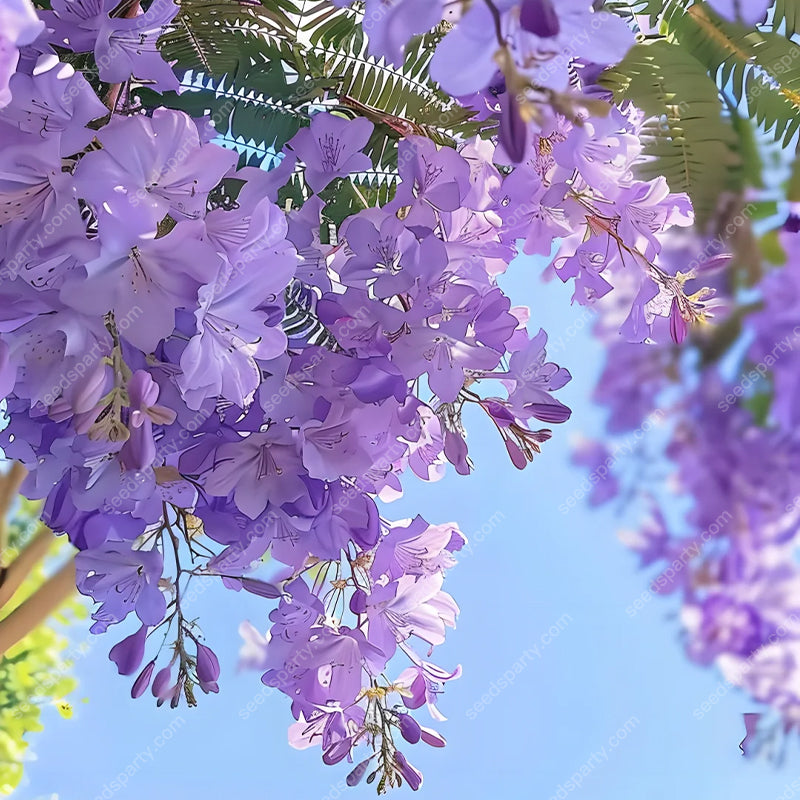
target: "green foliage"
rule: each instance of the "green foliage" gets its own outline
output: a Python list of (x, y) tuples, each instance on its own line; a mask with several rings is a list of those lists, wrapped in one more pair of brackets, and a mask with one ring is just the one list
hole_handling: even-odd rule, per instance
[[(24, 762), (29, 744), (28, 735), (43, 729), (42, 718), (45, 707), (53, 705), (63, 718), (71, 716), (71, 706), (63, 699), (76, 688), (76, 681), (70, 675), (71, 662), (66, 658), (68, 642), (64, 635), (48, 625), (38, 627), (11, 649), (0, 661), (0, 795), (9, 795), (22, 779)], [(32, 504), (25, 502), (10, 526), (9, 546), (6, 553), (9, 560), (21, 549), (37, 528), (38, 509)], [(41, 585), (45, 579), (44, 569), (40, 564), (27, 578), (12, 600), (0, 610), (0, 620), (6, 616)], [(65, 604), (55, 618), (62, 626), (87, 616), (86, 608), (76, 599)], [(53, 545), (53, 556), (64, 549), (64, 541), (60, 539)]]
[[(471, 114), (448, 97), (429, 79), (428, 66), (436, 44), (446, 30), (446, 25), (428, 35), (416, 37), (407, 47), (405, 64), (398, 70), (369, 55), (360, 20), (363, 12), (360, 5), (340, 9), (323, 0), (271, 0), (246, 4), (233, 0), (181, 0), (181, 12), (159, 43), (163, 56), (174, 63), (178, 74), (189, 73), (192, 88), (179, 95), (159, 96), (142, 88), (137, 95), (149, 106), (165, 103), (197, 116), (210, 115), (226, 144), (239, 150), (242, 164), (257, 165), (273, 157), (300, 128), (308, 123), (311, 111), (321, 108), (351, 117), (361, 114), (375, 123), (375, 131), (366, 149), (375, 167), (333, 197), (331, 213), (339, 219), (363, 206), (362, 200), (388, 199), (396, 182), (397, 140), (406, 133), (420, 133), (443, 145), (480, 132), (481, 125), (469, 122)], [(301, 173), (296, 174), (289, 198), (299, 203), (306, 194)]]
[(736, 190), (741, 166), (737, 138), (730, 119), (723, 116), (721, 103), (715, 86), (707, 77), (701, 64), (687, 51), (664, 40), (658, 40), (651, 43), (636, 45), (616, 69), (607, 71), (602, 80), (604, 85), (613, 91), (617, 100), (631, 100), (650, 118), (643, 131), (645, 151), (649, 159), (642, 167), (643, 176), (649, 178), (664, 174), (672, 191), (687, 191), (692, 198), (698, 219), (703, 223), (715, 211), (719, 197), (725, 190)]
[(653, 159), (643, 170), (648, 175), (665, 174), (674, 190), (684, 189), (692, 196), (701, 224), (718, 211), (715, 198), (725, 191), (741, 192), (746, 185), (760, 185), (761, 177), (753, 133), (753, 123), (766, 135), (787, 148), (796, 144), (800, 127), (800, 46), (790, 39), (800, 24), (800, 0), (778, 0), (768, 23), (757, 30), (720, 18), (707, 3), (697, 0), (610, 0), (605, 7), (623, 16), (644, 15), (659, 34), (644, 37), (622, 64), (606, 73), (604, 81), (619, 99), (628, 99), (654, 116), (647, 130), (647, 154)]
[(782, 31), (788, 37), (789, 37), (800, 31), (800, 0), (777, 0), (774, 12), (773, 27)]

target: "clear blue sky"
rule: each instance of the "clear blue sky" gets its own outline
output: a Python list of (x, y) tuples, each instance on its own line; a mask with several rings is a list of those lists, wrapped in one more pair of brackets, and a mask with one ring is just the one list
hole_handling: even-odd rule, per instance
[[(655, 600), (632, 619), (624, 611), (646, 586), (646, 579), (614, 535), (621, 522), (609, 512), (590, 512), (580, 507), (563, 516), (558, 509), (584, 476), (568, 462), (570, 433), (598, 434), (603, 416), (587, 403), (602, 360), (602, 350), (583, 333), (567, 338), (571, 322), (584, 316), (579, 308), (570, 309), (568, 287), (539, 284), (540, 268), (531, 261), (515, 264), (505, 284), (515, 302), (527, 301), (533, 308), (533, 323), (569, 340), (559, 359), (575, 376), (561, 396), (575, 409), (572, 422), (560, 427), (538, 461), (521, 474), (511, 467), (501, 444), (479, 419), (471, 427), (470, 447), (478, 472), (468, 479), (453, 474), (433, 486), (409, 481), (406, 496), (386, 512), (396, 518), (421, 513), (432, 522), (459, 521), (469, 536), (492, 518), (499, 521), (450, 574), (446, 586), (459, 602), (463, 614), (447, 645), (439, 650), (444, 665), (462, 662), (465, 676), (449, 686), (440, 706), (450, 719), (439, 727), (450, 743), (445, 750), (407, 747), (407, 755), (426, 773), (421, 798), (585, 798), (589, 800), (777, 800), (800, 775), (800, 753), (793, 747), (783, 769), (741, 758), (742, 712), (756, 709), (742, 694), (726, 687), (718, 673), (689, 665), (681, 653), (673, 600)], [(287, 747), (288, 701), (274, 695), (244, 720), (247, 706), (261, 690), (258, 673), (236, 673), (239, 620), (247, 617), (263, 630), (268, 625), (262, 601), (222, 591), (209, 594), (197, 605), (206, 635), (222, 658), (221, 695), (201, 698), (198, 709), (156, 709), (149, 696), (135, 702), (128, 698), (129, 680), (118, 677), (106, 654), (113, 640), (94, 636), (94, 650), (76, 667), (80, 685), (73, 720), (64, 720), (48, 708), (45, 732), (34, 736), (37, 761), (30, 763), (18, 800), (88, 800), (112, 796), (121, 800), (207, 800), (235, 796), (312, 800), (374, 796), (374, 787), (343, 788), (347, 768), (323, 768), (318, 751), (296, 752)], [(529, 650), (539, 651), (518, 668), (512, 686), (496, 694), (479, 714), (474, 705)], [(692, 712), (715, 691), (720, 702), (699, 721)], [(111, 795), (109, 784), (130, 767), (134, 773), (125, 788)], [(582, 787), (568, 792), (567, 781), (583, 767)], [(542, 639), (559, 620), (561, 629), (547, 644)]]

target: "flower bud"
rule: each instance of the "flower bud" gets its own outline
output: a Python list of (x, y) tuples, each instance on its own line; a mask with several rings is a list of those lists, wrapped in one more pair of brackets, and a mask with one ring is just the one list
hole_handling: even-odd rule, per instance
[(132, 675), (140, 665), (144, 655), (147, 630), (147, 626), (142, 625), (137, 632), (125, 638), (112, 647), (109, 657), (117, 666), (120, 675)]
[(400, 715), (399, 724), (400, 733), (405, 740), (411, 744), (416, 744), (421, 739), (421, 728), (417, 721), (409, 714), (405, 713)]
[(149, 685), (150, 679), (154, 670), (155, 663), (155, 659), (146, 665), (134, 682), (131, 691), (131, 697), (135, 699), (141, 697), (144, 693)]

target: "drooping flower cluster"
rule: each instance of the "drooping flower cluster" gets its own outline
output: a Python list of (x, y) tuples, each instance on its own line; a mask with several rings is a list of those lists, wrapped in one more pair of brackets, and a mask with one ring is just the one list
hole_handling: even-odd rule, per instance
[[(720, 328), (686, 342), (696, 350), (698, 359), (686, 359), (679, 348), (664, 344), (643, 348), (620, 342), (611, 346), (596, 398), (610, 410), (609, 431), (624, 438), (642, 431), (642, 422), (658, 412), (662, 436), (637, 437), (643, 460), (658, 461), (662, 438), (667, 440), (666, 453), (676, 472), (666, 485), (662, 474), (645, 480), (640, 469), (634, 479), (624, 460), (614, 457), (614, 444), (584, 446), (577, 458), (590, 469), (596, 502), (609, 502), (619, 494), (643, 496), (649, 514), (639, 529), (622, 534), (623, 541), (640, 556), (642, 567), (654, 569), (647, 593), (632, 600), (627, 613), (637, 615), (654, 595), (679, 595), (687, 655), (699, 664), (717, 664), (726, 679), (772, 709), (783, 731), (800, 729), (800, 693), (795, 689), (800, 671), (800, 573), (796, 558), (800, 528), (800, 442), (796, 427), (798, 350), (800, 343), (798, 272), (800, 241), (793, 218), (779, 236), (786, 255), (786, 266), (767, 275), (759, 287), (760, 301), (749, 301)], [(702, 253), (706, 276), (715, 272), (721, 295), (735, 296), (727, 274), (718, 270), (731, 257), (719, 254), (718, 245), (697, 239), (667, 248), (668, 254), (684, 263)], [(614, 310), (609, 307), (599, 320), (596, 333), (605, 340), (614, 324)], [(727, 345), (719, 339), (734, 329), (737, 356), (718, 360)], [(689, 499), (683, 515), (674, 514), (678, 497)]]
[[(553, 265), (562, 281), (575, 281), (574, 301), (590, 306), (623, 283), (628, 304), (618, 328), (627, 341), (638, 342), (666, 336), (681, 342), (693, 324), (712, 315), (714, 292), (703, 285), (688, 294), (684, 286), (698, 276), (661, 265), (659, 258), (666, 232), (693, 224), (693, 213), (688, 197), (671, 193), (665, 179), (646, 181), (635, 178), (634, 166), (642, 157), (641, 127), (644, 120), (635, 107), (616, 108), (609, 93), (595, 83), (603, 67), (621, 60), (632, 42), (632, 33), (621, 19), (582, 0), (555, 3), (550, 0), (474, 2), (440, 43), (432, 60), (432, 75), (465, 105), (475, 109), (478, 119), (495, 121), (499, 145), (493, 154), (484, 150), (470, 155), (473, 172), (490, 161), (515, 169), (502, 180), (496, 175), (481, 208), (495, 211), (502, 220), (501, 240), (510, 247), (523, 238), (525, 254), (550, 255), (554, 239), (560, 243)], [(400, 54), (387, 39), (389, 32), (419, 33), (431, 20), (415, 12), (417, 4), (407, 1), (395, 3), (389, 15), (368, 5), (364, 14), (374, 52), (393, 61)], [(441, 19), (443, 4), (429, 4)], [(448, 20), (455, 21), (453, 9), (448, 6)], [(500, 257), (497, 270), (505, 267)]]
[[(92, 630), (98, 634), (135, 619), (133, 630), (110, 650), (121, 674), (134, 676), (132, 694), (172, 705), (218, 689), (219, 661), (186, 611), (187, 586), (206, 579), (274, 601), (267, 635), (246, 625), (243, 661), (291, 698), (295, 746), (321, 745), (325, 763), (353, 760), (356, 747), (368, 748), (347, 782), (378, 780), (378, 788), (422, 781), (393, 738), (440, 747), (444, 740), (409, 713), (425, 706), (437, 721), (440, 687), (461, 672), (429, 661), (459, 611), (442, 582), (465, 539), (455, 526), (384, 519), (377, 504), (401, 494), (403, 473), (436, 481), (450, 462), (461, 475), (472, 471), (461, 413), (466, 405), (478, 406), (495, 426), (513, 464), (522, 469), (570, 412), (555, 396), (571, 373), (546, 359), (546, 333), (528, 333), (529, 311), (512, 305), (495, 280), (519, 251), (548, 254), (560, 243), (553, 266), (562, 280), (575, 280), (575, 300), (590, 305), (618, 286), (621, 312), (615, 326), (633, 343), (670, 334), (677, 342), (704, 312), (708, 291), (687, 295), (683, 286), (693, 278), (657, 264), (666, 231), (691, 222), (691, 206), (662, 181), (637, 181), (630, 168), (641, 152), (636, 109), (617, 110), (592, 82), (596, 65), (576, 61), (581, 25), (609, 33), (595, 58), (606, 64), (622, 56), (631, 38), (621, 22), (583, 2), (539, 3), (474, 3), (444, 40), (435, 60), (444, 89), (505, 100), (481, 110), (498, 121), (500, 141), (476, 139), (441, 148), (425, 136), (407, 135), (397, 143), (398, 177), (392, 197), (332, 225), (324, 190), (370, 168), (371, 120), (318, 113), (289, 143), (272, 172), (238, 165), (237, 154), (218, 146), (209, 120), (165, 107), (144, 107), (129, 90), (139, 83), (161, 92), (180, 85), (156, 44), (178, 10), (172, 2), (54, 1), (37, 23), (11, 21), (8, 41), (21, 50), (0, 119), (0, 386), (9, 422), (0, 437), (4, 452), (27, 466), (26, 497), (44, 499), (44, 520), (77, 547), (78, 588), (97, 602)], [(376, 5), (368, 2), (364, 24), (376, 49), (397, 56), (409, 36), (441, 20), (442, 5), (403, 0), (369, 26)], [(481, 39), (472, 82), (461, 92), (452, 53), (473, 51), (472, 34)], [(56, 58), (65, 49), (96, 63), (99, 85)], [(278, 205), (279, 193), (294, 176), (303, 178), (303, 203)], [(500, 91), (492, 60), (498, 49), (507, 56), (505, 75), (522, 84)], [(568, 65), (579, 74), (583, 101), (566, 102)], [(284, 565), (265, 581), (265, 556)], [(545, 109), (530, 126), (522, 111)], [(547, 88), (540, 105), (526, 93)]]

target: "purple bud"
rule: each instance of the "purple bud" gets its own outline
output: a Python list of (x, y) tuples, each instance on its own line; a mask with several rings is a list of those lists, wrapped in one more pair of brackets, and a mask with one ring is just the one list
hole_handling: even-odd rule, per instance
[(431, 729), (421, 726), (421, 740), (430, 746), (440, 748), (446, 746), (446, 740), (437, 732)]
[(535, 418), (541, 421), (555, 424), (564, 422), (570, 418), (572, 413), (570, 408), (554, 400), (552, 403), (533, 403), (526, 405), (526, 410), (530, 411)]
[(329, 766), (339, 762), (349, 755), (352, 747), (352, 743), (350, 738), (344, 738), (333, 744), (323, 754), (323, 762)]
[(357, 589), (350, 599), (349, 606), (352, 613), (357, 614), (362, 614), (366, 612), (367, 604), (367, 594), (361, 589)]
[(445, 456), (450, 463), (454, 465), (458, 474), (463, 475), (468, 475), (471, 470), (467, 459), (468, 449), (464, 438), (458, 434), (447, 429), (444, 435), (444, 450)]
[(523, 161), (526, 151), (528, 126), (521, 116), (518, 98), (513, 92), (509, 91), (503, 98), (501, 105), (502, 109), (499, 128), (500, 140), (509, 158), (513, 163), (518, 164)]
[(800, 232), (800, 216), (792, 211), (784, 224), (783, 229), (788, 232), (792, 233), (796, 233)]
[(498, 97), (506, 92), (506, 80), (504, 75), (499, 69), (495, 74), (494, 78), (487, 88), (488, 88), (489, 93), (495, 97)]
[(353, 787), (359, 784), (367, 772), (369, 763), (374, 756), (374, 754), (367, 759), (359, 763), (348, 775), (346, 779), (346, 783), (349, 787)]
[(729, 253), (725, 253), (710, 257), (703, 263), (693, 268), (696, 275), (703, 275), (718, 274), (728, 267), (733, 259), (733, 255)]
[(136, 679), (131, 690), (131, 697), (135, 699), (141, 697), (149, 686), (150, 681), (155, 665), (155, 658), (145, 666)]
[(162, 701), (162, 703), (168, 694), (168, 690), (171, 680), (171, 665), (168, 665), (160, 670), (156, 675), (152, 685), (152, 695)]
[(279, 599), (283, 594), (280, 589), (273, 584), (265, 582), (260, 580), (248, 578), (241, 578), (242, 586), (245, 590), (256, 595), (269, 599)]
[(75, 390), (72, 401), (73, 410), (75, 414), (82, 414), (92, 410), (102, 397), (105, 392), (106, 379), (109, 371), (105, 363), (101, 361), (83, 380), (81, 384)]
[(676, 344), (680, 344), (685, 340), (688, 330), (687, 324), (680, 310), (677, 298), (673, 298), (670, 314), (670, 333), (673, 340)]
[(181, 674), (172, 692), (170, 703), (170, 708), (175, 709), (179, 704), (185, 681), (185, 674)]
[(508, 427), (515, 423), (516, 419), (513, 413), (503, 404), (494, 400), (485, 400), (481, 404), (489, 414), (497, 425), (502, 428)]
[(751, 755), (750, 749), (752, 744), (749, 740), (757, 735), (759, 723), (763, 715), (756, 712), (743, 713), (745, 729), (745, 738), (739, 743), (739, 748), (745, 757)]
[(513, 465), (518, 469), (522, 470), (526, 468), (528, 462), (525, 455), (517, 443), (510, 439), (505, 439), (505, 445), (508, 453)]
[(421, 727), (413, 717), (409, 714), (404, 713), (400, 715), (399, 722), (399, 729), (402, 736), (405, 740), (411, 744), (416, 744), (421, 739)]
[(416, 791), (420, 788), (423, 779), (421, 773), (414, 768), (405, 758), (401, 751), (397, 750), (394, 755), (395, 763), (401, 775), (407, 782), (412, 790)]
[(551, 0), (523, 0), (520, 12), (520, 23), (523, 29), (542, 38), (549, 38), (557, 36), (561, 30), (559, 19)]
[(147, 632), (147, 626), (142, 625), (137, 632), (125, 638), (112, 647), (108, 657), (117, 665), (119, 675), (131, 675), (138, 669), (143, 659)]
[(201, 683), (208, 682), (214, 682), (219, 678), (220, 670), (218, 659), (214, 652), (208, 647), (197, 642), (197, 676)]

